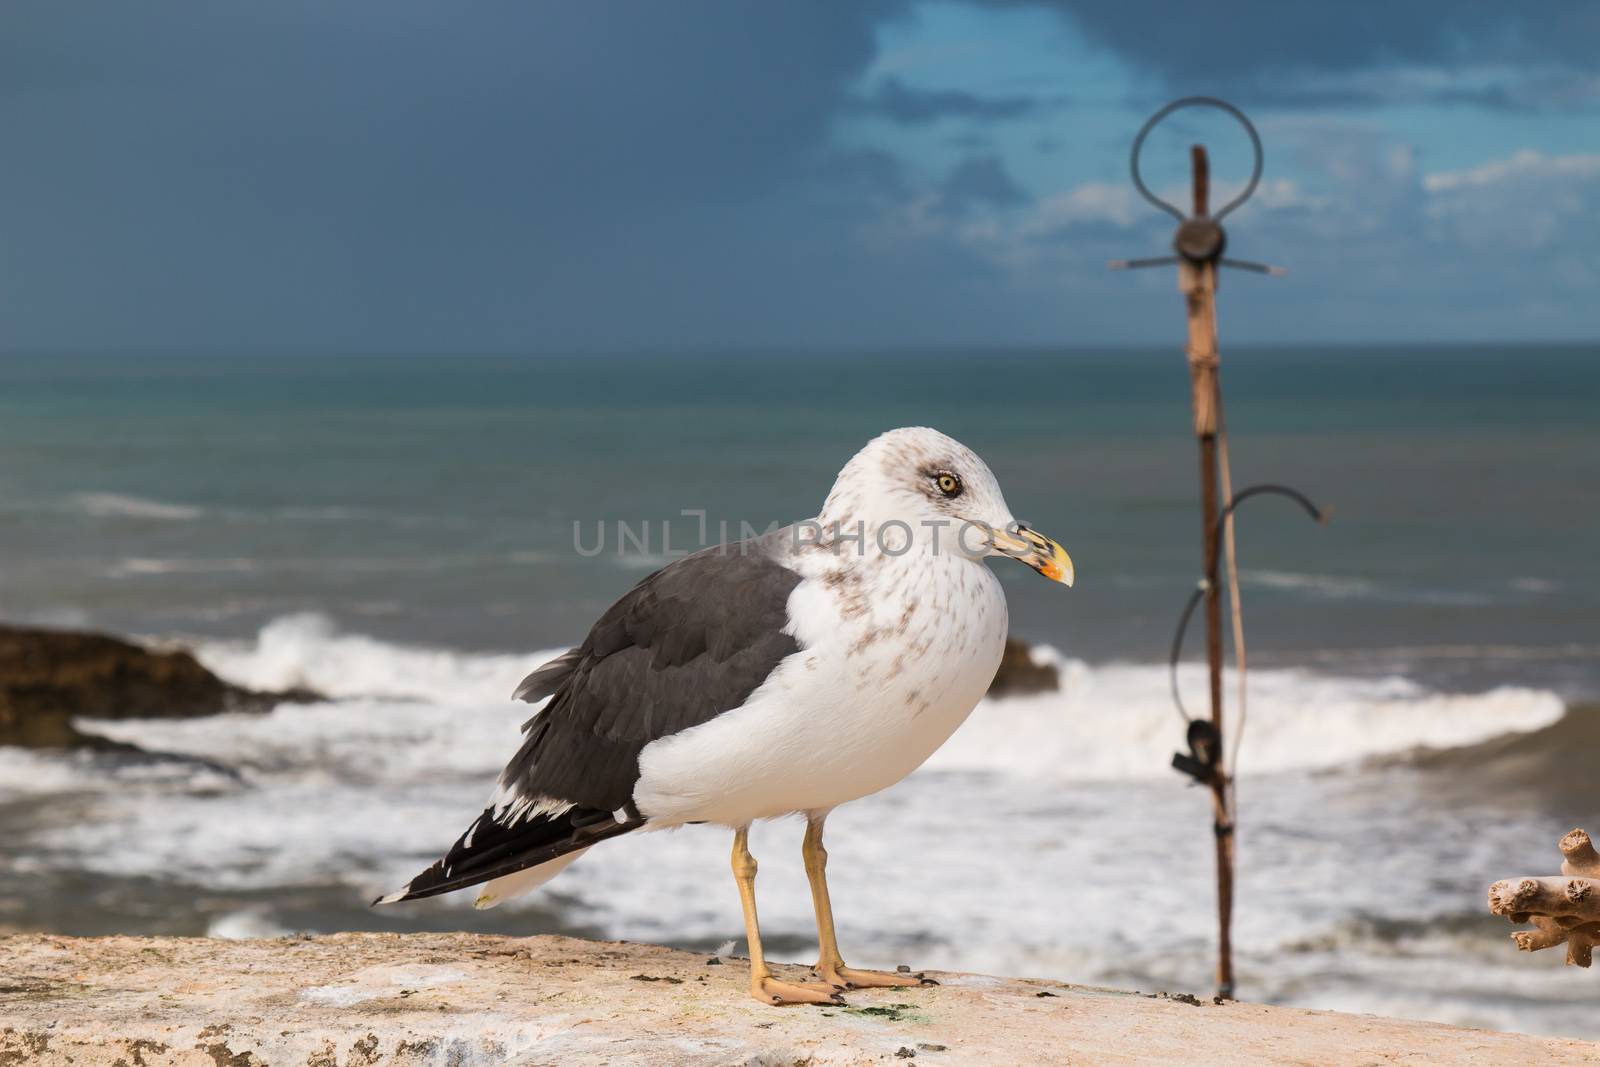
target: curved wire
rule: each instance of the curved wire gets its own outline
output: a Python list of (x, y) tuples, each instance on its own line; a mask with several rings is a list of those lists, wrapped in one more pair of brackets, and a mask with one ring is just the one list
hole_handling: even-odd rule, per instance
[(1144, 140), (1154, 127), (1170, 114), (1185, 107), (1198, 106), (1214, 107), (1231, 115), (1244, 127), (1252, 143), (1253, 163), (1251, 176), (1243, 191), (1220, 210), (1210, 216), (1219, 221), (1247, 200), (1255, 191), (1263, 171), (1264, 155), (1261, 141), (1255, 128), (1248, 118), (1235, 106), (1219, 98), (1203, 96), (1190, 96), (1171, 102), (1151, 116), (1137, 134), (1130, 153), (1130, 171), (1134, 185), (1143, 198), (1156, 207), (1172, 215), (1181, 222), (1188, 218), (1184, 212), (1155, 195), (1143, 181), (1139, 167), (1139, 159)]
[(1325, 525), (1330, 514), (1318, 508), (1306, 495), (1291, 487), (1274, 483), (1265, 483), (1249, 487), (1233, 497), (1219, 515), (1214, 533), (1220, 539), (1221, 533), (1228, 518), (1245, 500), (1257, 495), (1276, 495), (1286, 497), (1298, 503), (1312, 520)]
[[(1203, 578), (1190, 596), (1179, 617), (1169, 653), (1169, 688), (1179, 715), (1186, 723), (1192, 720), (1182, 700), (1178, 683), (1178, 668), (1187, 627), (1199, 602), (1208, 590), (1209, 583)], [(1290, 487), (1279, 484), (1269, 483), (1249, 487), (1234, 496), (1220, 514), (1214, 534), (1219, 540), (1226, 520), (1245, 500), (1258, 495), (1277, 495), (1286, 497), (1300, 504), (1310, 517), (1319, 523), (1326, 523), (1330, 514), (1320, 509), (1304, 494)]]
[(1178, 667), (1187, 626), (1194, 611), (1200, 602), (1207, 589), (1208, 582), (1201, 581), (1192, 593), (1180, 615), (1170, 652), (1169, 667), (1169, 682), (1171, 694), (1179, 716), (1187, 724), (1193, 719), (1188, 713), (1182, 699), (1178, 683)]

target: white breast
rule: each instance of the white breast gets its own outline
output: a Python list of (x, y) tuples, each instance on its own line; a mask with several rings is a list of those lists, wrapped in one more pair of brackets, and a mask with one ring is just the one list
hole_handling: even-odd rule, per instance
[(922, 764), (963, 722), (985, 693), (997, 670), (1007, 633), (1006, 604), (998, 581), (984, 564), (953, 554), (841, 559), (825, 552), (800, 561), (805, 577), (789, 599), (790, 631), (801, 645), (743, 705), (699, 726), (645, 747), (634, 802), (655, 826), (702, 820), (737, 825), (790, 812), (824, 810), (890, 786)]

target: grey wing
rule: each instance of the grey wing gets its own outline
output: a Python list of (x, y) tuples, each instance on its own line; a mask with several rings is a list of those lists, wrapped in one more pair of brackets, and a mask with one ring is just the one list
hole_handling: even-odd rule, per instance
[(551, 695), (566, 682), (582, 662), (583, 652), (581, 648), (573, 648), (530, 673), (519, 685), (513, 695), (513, 699), (534, 703)]
[(784, 659), (799, 648), (788, 627), (787, 600), (801, 576), (778, 560), (760, 540), (709, 549), (680, 559), (642, 581), (602, 615), (582, 644), (533, 672), (516, 691), (519, 698), (534, 701), (549, 693), (551, 702), (525, 725), (524, 743), (501, 775), (502, 796), (556, 800), (608, 813), (629, 806), (637, 779), (639, 754), (647, 744), (700, 724), (741, 705)]
[(441, 859), (379, 903), (431, 896), (481, 883), (538, 865), (640, 827), (645, 820), (631, 807), (640, 751), (651, 742), (697, 725), (739, 706), (798, 645), (786, 630), (788, 596), (800, 579), (756, 541), (724, 546), (681, 559), (646, 578), (603, 614), (582, 644), (536, 670), (518, 687), (517, 696), (530, 702), (549, 697), (547, 706), (525, 724), (523, 744), (501, 776), (497, 802), (486, 808)]

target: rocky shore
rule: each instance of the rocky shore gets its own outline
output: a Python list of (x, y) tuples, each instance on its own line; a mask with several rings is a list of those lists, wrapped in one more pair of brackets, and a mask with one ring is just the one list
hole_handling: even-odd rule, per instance
[(1591, 1064), (1600, 1062), (1600, 1045), (1379, 1018), (1023, 980), (938, 972), (938, 987), (851, 993), (847, 1007), (777, 1009), (758, 1005), (745, 994), (748, 962), (643, 945), (552, 937), (516, 939), (459, 934), (344, 934), (324, 937), (249, 941), (18, 936), (0, 940), (0, 1064), (148, 1067), (188, 1064), (204, 1067), (530, 1064), (755, 1065), (1167, 1063), (1298, 1064)]
[(264, 711), (281, 701), (317, 699), (317, 694), (305, 691), (261, 692), (232, 685), (205, 668), (188, 651), (154, 649), (104, 634), (0, 624), (0, 744), (36, 748), (82, 747), (124, 748), (79, 728), (76, 719), (190, 718), (230, 711)]
[[(261, 692), (228, 683), (201, 665), (190, 653), (181, 649), (155, 649), (105, 634), (0, 624), (0, 744), (36, 748), (127, 748), (79, 728), (76, 719), (190, 718), (232, 711), (264, 711), (285, 700), (302, 701), (321, 699), (311, 691)], [(1015, 638), (1008, 641), (1004, 659), (990, 691), (996, 696), (1055, 689), (1059, 683), (1055, 666), (1035, 662), (1030, 646)]]
[(1027, 642), (1011, 636), (1007, 641), (1000, 666), (989, 690), (990, 697), (1022, 695), (1059, 689), (1059, 675), (1056, 665), (1038, 660), (1033, 648)]

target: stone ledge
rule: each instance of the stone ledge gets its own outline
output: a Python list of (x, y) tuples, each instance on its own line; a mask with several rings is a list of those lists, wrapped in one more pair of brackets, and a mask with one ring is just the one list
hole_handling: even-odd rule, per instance
[(756, 1065), (1156, 1063), (1457, 1064), (1600, 1063), (1600, 1045), (1380, 1018), (1237, 1003), (1222, 1006), (1041, 981), (939, 973), (940, 987), (852, 993), (848, 1008), (767, 1008), (746, 997), (747, 963), (645, 945), (544, 937), (517, 939), (460, 934), (345, 934), (260, 941), (115, 937), (86, 939), (25, 935), (0, 938), (0, 1064), (235, 1067), (526, 1064)]

